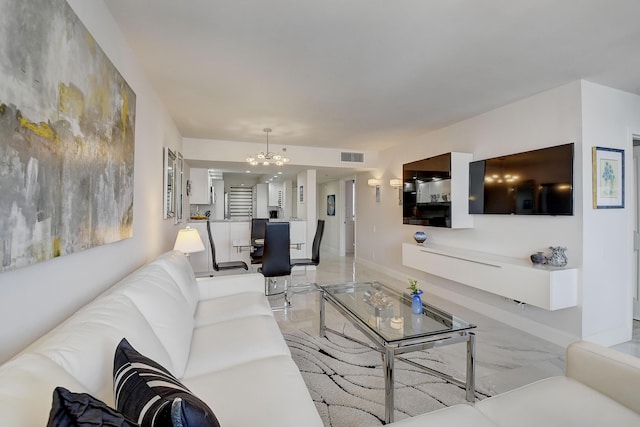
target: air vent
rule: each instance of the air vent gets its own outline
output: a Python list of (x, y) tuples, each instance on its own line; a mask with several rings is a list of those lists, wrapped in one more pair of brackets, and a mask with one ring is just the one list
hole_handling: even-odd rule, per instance
[(341, 152), (341, 162), (362, 163), (364, 163), (364, 153), (352, 152)]

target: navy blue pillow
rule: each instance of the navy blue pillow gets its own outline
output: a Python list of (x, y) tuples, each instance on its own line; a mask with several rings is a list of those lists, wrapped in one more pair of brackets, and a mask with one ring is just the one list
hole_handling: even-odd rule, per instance
[(53, 393), (53, 400), (47, 427), (94, 427), (99, 426), (124, 427), (135, 427), (138, 425), (127, 420), (124, 416), (108, 406), (103, 402), (86, 393), (74, 393), (62, 387), (56, 387)]
[(143, 427), (220, 427), (219, 422), (209, 407), (194, 395), (161, 365), (139, 353), (123, 338), (116, 350), (114, 360), (114, 393), (117, 410)]

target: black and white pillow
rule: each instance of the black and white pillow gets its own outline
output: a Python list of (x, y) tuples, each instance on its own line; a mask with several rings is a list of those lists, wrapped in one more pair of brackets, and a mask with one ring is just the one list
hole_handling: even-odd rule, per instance
[(105, 425), (116, 427), (134, 427), (138, 426), (100, 400), (86, 393), (75, 393), (70, 391), (63, 387), (55, 387), (53, 394), (52, 405), (48, 422), (46, 427), (92, 427)]
[(208, 406), (195, 396), (163, 367), (154, 361), (140, 354), (123, 338), (116, 350), (114, 360), (114, 395), (117, 410), (143, 427), (186, 427), (190, 426), (205, 427), (219, 427), (218, 420)]

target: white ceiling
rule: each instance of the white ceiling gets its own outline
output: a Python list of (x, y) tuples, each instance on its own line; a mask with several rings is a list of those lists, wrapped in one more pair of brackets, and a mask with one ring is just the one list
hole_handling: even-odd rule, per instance
[(404, 142), (426, 132), (478, 114), (547, 89), (581, 78), (640, 94), (640, 1), (632, 0), (282, 0), (105, 0), (146, 72), (184, 137), (263, 142), (265, 126), (274, 129), (269, 140), (277, 144), (365, 149), (378, 149)]

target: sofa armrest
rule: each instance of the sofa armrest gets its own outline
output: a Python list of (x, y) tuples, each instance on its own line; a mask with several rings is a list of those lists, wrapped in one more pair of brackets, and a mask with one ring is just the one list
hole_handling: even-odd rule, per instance
[(263, 274), (253, 273), (243, 274), (197, 278), (196, 280), (198, 285), (200, 296), (200, 300), (204, 300), (246, 292), (264, 293), (265, 289), (265, 280)]
[(567, 349), (566, 366), (566, 375), (607, 396), (636, 412), (640, 414), (640, 394), (637, 387), (640, 383), (640, 359), (618, 351), (589, 342), (580, 341), (571, 344)]

